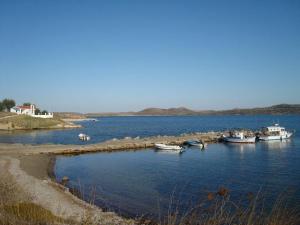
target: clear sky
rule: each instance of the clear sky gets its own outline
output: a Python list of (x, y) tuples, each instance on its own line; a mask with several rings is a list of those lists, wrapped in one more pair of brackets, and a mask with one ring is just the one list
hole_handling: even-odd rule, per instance
[(47, 1), (13, 0), (0, 0), (0, 98), (7, 97), (15, 99), (18, 103), (33, 102), (50, 111), (100, 112), (140, 110), (147, 107), (173, 107), (184, 106), (194, 109), (224, 109), (240, 107), (266, 106), (281, 103), (300, 103), (300, 0), (251, 0), (247, 1), (241, 0), (176, 1), (148, 0), (129, 1), (123, 0), (92, 1), (56, 0)]

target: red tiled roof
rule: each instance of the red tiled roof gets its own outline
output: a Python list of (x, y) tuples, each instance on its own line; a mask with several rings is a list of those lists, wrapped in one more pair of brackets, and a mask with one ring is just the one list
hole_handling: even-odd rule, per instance
[(18, 106), (15, 108), (26, 109), (31, 109), (31, 107), (29, 106)]

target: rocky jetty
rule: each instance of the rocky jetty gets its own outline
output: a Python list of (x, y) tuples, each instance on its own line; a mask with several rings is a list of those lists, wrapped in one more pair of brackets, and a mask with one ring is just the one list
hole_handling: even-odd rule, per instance
[(142, 138), (131, 137), (127, 137), (123, 139), (113, 139), (108, 141), (95, 144), (81, 145), (60, 145), (50, 144), (34, 145), (12, 144), (0, 144), (0, 152), (4, 153), (6, 152), (12, 154), (14, 153), (19, 154), (19, 153), (26, 154), (53, 154), (57, 155), (70, 154), (79, 154), (95, 152), (134, 150), (146, 148), (153, 148), (155, 143), (172, 144), (181, 145), (186, 141), (192, 139), (200, 140), (206, 143), (215, 143), (219, 142), (224, 134), (223, 132), (208, 132), (206, 133), (198, 133), (184, 134), (177, 136), (158, 136)]

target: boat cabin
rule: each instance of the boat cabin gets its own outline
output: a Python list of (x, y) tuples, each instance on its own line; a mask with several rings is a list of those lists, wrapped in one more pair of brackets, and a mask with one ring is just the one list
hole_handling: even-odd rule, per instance
[(279, 124), (275, 124), (272, 126), (270, 126), (262, 128), (263, 133), (268, 134), (280, 134), (285, 132), (285, 128), (284, 127), (280, 127)]
[(244, 133), (242, 132), (231, 131), (230, 134), (231, 137), (235, 138), (244, 139)]

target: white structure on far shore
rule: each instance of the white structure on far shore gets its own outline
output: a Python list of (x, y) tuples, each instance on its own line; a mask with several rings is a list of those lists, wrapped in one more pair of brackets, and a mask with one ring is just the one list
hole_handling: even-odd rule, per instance
[(53, 118), (53, 113), (41, 114), (40, 113), (36, 115), (35, 113), (36, 107), (34, 104), (29, 105), (31, 106), (16, 106), (10, 109), (10, 112), (20, 114), (28, 115), (33, 117), (42, 118)]

